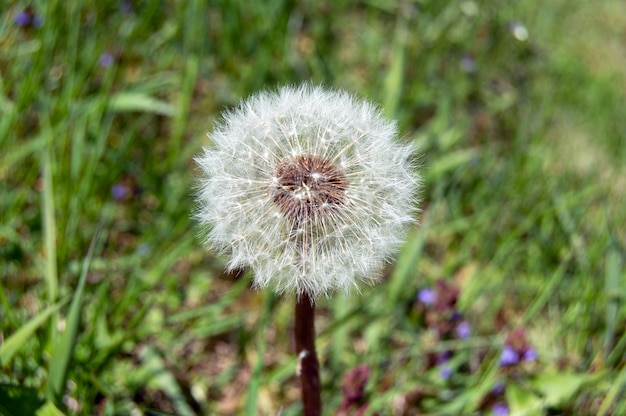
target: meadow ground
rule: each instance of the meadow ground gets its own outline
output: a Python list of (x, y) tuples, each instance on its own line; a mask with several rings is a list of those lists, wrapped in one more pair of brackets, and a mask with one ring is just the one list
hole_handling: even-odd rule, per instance
[(317, 326), (326, 414), (431, 415), (626, 415), (626, 13), (620, 0), (486, 1), (376, 0), (246, 1), (13, 1), (0, 8), (0, 415), (118, 414), (298, 415), (300, 406), (291, 338), (293, 300), (250, 290), (250, 273), (224, 274), (224, 260), (203, 247), (192, 219), (194, 178), (199, 174), (192, 157), (211, 141), (205, 135), (220, 112), (260, 89), (307, 80), (344, 89), (380, 103), (385, 115), (397, 120), (404, 140), (419, 144), (423, 185), (420, 220), (381, 284), (350, 296), (339, 295), (320, 302)]

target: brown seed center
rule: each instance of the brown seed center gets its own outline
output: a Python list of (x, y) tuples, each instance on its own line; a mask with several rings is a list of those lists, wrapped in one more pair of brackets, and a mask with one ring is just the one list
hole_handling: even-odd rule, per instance
[(345, 193), (349, 183), (344, 173), (329, 161), (317, 156), (303, 155), (281, 161), (275, 168), (274, 179), (270, 187), (270, 193), (274, 202), (286, 217), (296, 222), (311, 219), (320, 219), (340, 209), (345, 203)]

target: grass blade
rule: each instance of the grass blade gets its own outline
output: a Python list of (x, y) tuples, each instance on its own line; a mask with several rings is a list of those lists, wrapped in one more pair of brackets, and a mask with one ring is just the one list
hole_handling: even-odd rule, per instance
[(189, 112), (195, 86), (198, 75), (199, 61), (196, 56), (191, 56), (187, 61), (182, 81), (182, 90), (180, 95), (178, 108), (173, 123), (173, 128), (172, 137), (169, 146), (170, 146), (169, 157), (176, 160), (180, 154), (183, 135), (185, 134), (186, 129), (189, 116)]
[(82, 269), (77, 288), (74, 294), (67, 320), (67, 326), (58, 343), (54, 345), (49, 372), (48, 379), (47, 389), (46, 393), (49, 399), (56, 400), (62, 396), (64, 390), (67, 372), (73, 351), (77, 333), (80, 322), (83, 293), (87, 274), (93, 254), (95, 250), (96, 243), (99, 239), (102, 227), (102, 222), (96, 231), (91, 243), (87, 255), (84, 260)]
[(388, 290), (387, 303), (390, 307), (395, 304), (407, 294), (407, 288), (412, 287), (411, 281), (416, 275), (416, 270), (418, 262), (422, 254), (430, 225), (429, 218), (426, 214), (422, 221), (421, 229), (412, 233), (409, 237), (399, 257), (393, 274), (388, 284)]
[(412, 13), (411, 9), (407, 11), (399, 9), (397, 16), (397, 25), (393, 44), (390, 68), (384, 81), (384, 89), (385, 93), (383, 103), (386, 115), (393, 118), (396, 115), (404, 81), (404, 73), (406, 57), (406, 49), (409, 36), (409, 23)]
[(258, 414), (257, 401), (261, 380), (264, 379), (263, 374), (265, 353), (267, 345), (267, 340), (265, 336), (266, 330), (275, 304), (277, 300), (276, 296), (272, 293), (268, 293), (265, 297), (264, 308), (260, 320), (257, 333), (257, 340), (255, 348), (257, 359), (253, 369), (253, 373), (248, 384), (247, 399), (244, 415), (253, 416)]
[(621, 256), (616, 247), (610, 247), (606, 260), (605, 288), (608, 301), (606, 302), (605, 313), (606, 326), (605, 333), (605, 353), (608, 358), (615, 345), (616, 334), (619, 330), (618, 317), (621, 299), (620, 278)]
[(609, 414), (612, 405), (620, 401), (620, 392), (626, 391), (626, 367), (624, 367), (617, 378), (615, 378), (596, 414), (596, 416), (604, 416)]
[(27, 323), (5, 340), (5, 341), (0, 347), (0, 366), (4, 366), (9, 363), (13, 356), (20, 348), (33, 334), (39, 327), (43, 325), (52, 314), (59, 310), (66, 302), (61, 302), (57, 304), (50, 306), (35, 316)]
[(109, 102), (109, 107), (111, 111), (118, 112), (134, 112), (153, 113), (165, 116), (173, 116), (176, 114), (176, 110), (174, 106), (166, 102), (142, 93), (136, 92), (120, 92), (113, 96)]
[(142, 364), (151, 376), (150, 385), (165, 392), (171, 400), (177, 415), (184, 416), (190, 416), (195, 413), (187, 403), (184, 395), (175, 377), (169, 369), (161, 356), (155, 348), (151, 346), (146, 346), (140, 353)]
[(43, 214), (43, 227), (45, 250), (45, 268), (44, 277), (46, 282), (48, 299), (51, 304), (56, 302), (58, 294), (58, 277), (56, 261), (56, 224), (54, 212), (54, 196), (50, 148), (51, 147), (47, 147), (44, 153), (42, 162), (43, 188), (42, 210)]
[(64, 413), (59, 410), (52, 402), (48, 401), (45, 405), (38, 409), (36, 413), (35, 412), (35, 416), (64, 416)]
[(5, 416), (13, 416), (34, 415), (44, 402), (40, 397), (37, 389), (24, 387), (10, 384), (0, 384), (0, 415)]

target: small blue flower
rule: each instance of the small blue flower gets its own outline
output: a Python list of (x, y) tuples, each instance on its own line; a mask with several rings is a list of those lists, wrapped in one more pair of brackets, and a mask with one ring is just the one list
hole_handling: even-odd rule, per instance
[(136, 249), (136, 253), (141, 256), (143, 256), (147, 255), (150, 251), (150, 245), (146, 243), (141, 243)]
[(20, 27), (24, 27), (28, 26), (31, 22), (32, 18), (31, 14), (27, 11), (25, 10), (16, 14), (13, 20), (16, 25)]
[(510, 414), (509, 409), (506, 403), (498, 402), (493, 405), (492, 410), (492, 415), (497, 416), (507, 416)]
[(106, 53), (101, 54), (99, 58), (99, 62), (100, 66), (105, 68), (109, 67), (113, 64), (114, 60), (114, 58), (112, 54), (104, 52)]
[(457, 326), (455, 331), (458, 337), (462, 339), (466, 339), (470, 337), (471, 333), (471, 329), (470, 325), (467, 321), (463, 321)]
[(132, 1), (127, 0), (120, 2), (120, 10), (124, 13), (129, 14), (134, 12), (134, 7)]
[(428, 305), (433, 303), (436, 301), (437, 295), (435, 291), (431, 288), (426, 288), (424, 289), (423, 289), (418, 292), (417, 299), (422, 303)]
[(111, 194), (116, 200), (120, 201), (125, 199), (129, 197), (129, 192), (128, 188), (124, 185), (119, 183), (114, 185), (111, 189)]
[(32, 26), (36, 28), (40, 28), (42, 25), (43, 27), (44, 19), (41, 15), (34, 15), (32, 21)]
[(509, 366), (514, 365), (518, 363), (520, 358), (518, 353), (512, 346), (505, 345), (502, 351), (500, 358), (500, 366), (504, 367), (505, 366)]
[(442, 379), (446, 380), (450, 378), (453, 372), (452, 368), (447, 364), (442, 364), (439, 369), (439, 373)]
[(461, 60), (460, 63), (460, 67), (463, 72), (468, 73), (472, 73), (476, 72), (477, 66), (476, 62), (473, 57), (469, 55), (465, 55)]
[(450, 352), (449, 351), (445, 351), (438, 354), (437, 357), (436, 363), (439, 364), (443, 364), (447, 362), (451, 357), (452, 356)]
[(27, 8), (21, 11), (15, 15), (13, 20), (15, 24), (19, 27), (25, 28), (30, 26), (31, 27), (38, 28), (42, 26), (44, 21), (42, 16), (35, 14), (31, 8)]
[(535, 361), (537, 358), (537, 352), (534, 348), (530, 347), (523, 353), (523, 358), (522, 356), (523, 361), (529, 362), (530, 361)]
[(491, 391), (494, 395), (499, 395), (503, 393), (505, 389), (506, 386), (504, 382), (502, 381), (497, 381), (492, 388)]

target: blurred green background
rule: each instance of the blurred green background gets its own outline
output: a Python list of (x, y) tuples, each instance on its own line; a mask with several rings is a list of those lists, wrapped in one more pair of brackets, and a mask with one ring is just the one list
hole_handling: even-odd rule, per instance
[(326, 414), (441, 415), (626, 415), (626, 27), (626, 11), (621, 0), (486, 1), (392, 0), (147, 1), (43, 1), (2, 3), (0, 20), (0, 415), (160, 415), (296, 415), (301, 412), (291, 338), (293, 300), (250, 290), (248, 273), (224, 274), (224, 260), (203, 248), (192, 219), (195, 154), (211, 141), (205, 136), (220, 112), (260, 89), (307, 81), (345, 89), (381, 104), (386, 116), (398, 120), (403, 140), (418, 143), (424, 181), (419, 224), (379, 286), (320, 302), (317, 325)]

